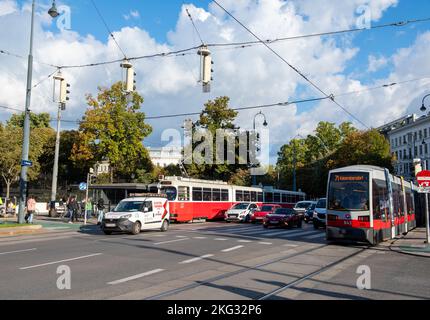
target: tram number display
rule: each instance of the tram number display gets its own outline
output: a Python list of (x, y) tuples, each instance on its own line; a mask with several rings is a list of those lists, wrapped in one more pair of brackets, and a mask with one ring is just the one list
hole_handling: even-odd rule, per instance
[(343, 174), (334, 174), (332, 178), (335, 182), (364, 182), (368, 181), (368, 176), (366, 175), (348, 174)]

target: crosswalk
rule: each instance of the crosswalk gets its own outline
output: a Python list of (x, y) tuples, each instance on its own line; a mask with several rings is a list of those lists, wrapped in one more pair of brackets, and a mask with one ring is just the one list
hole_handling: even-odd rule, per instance
[(278, 228), (274, 229), (270, 228), (266, 229), (259, 225), (219, 225), (215, 226), (202, 226), (192, 230), (201, 233), (225, 235), (255, 238), (288, 239), (292, 239), (296, 238), (314, 240), (322, 239), (326, 236), (324, 230), (316, 230), (306, 225), (302, 228), (292, 229), (284, 229)]

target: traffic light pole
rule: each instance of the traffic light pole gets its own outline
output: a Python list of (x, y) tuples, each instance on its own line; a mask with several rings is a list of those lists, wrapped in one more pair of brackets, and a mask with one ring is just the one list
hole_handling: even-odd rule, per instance
[[(30, 127), (30, 107), (32, 88), (33, 53), (34, 18), (35, 12), (35, 0), (32, 1), (31, 25), (30, 42), (30, 46), (28, 59), (27, 80), (24, 123), (23, 134), (22, 159), (23, 162), (29, 160)], [(28, 191), (27, 171), (28, 167), (21, 163), (20, 186), (19, 206), (18, 219), (18, 223), (20, 224), (24, 223), (24, 210), (26, 206), (27, 191)]]
[(56, 211), (55, 207), (57, 190), (58, 170), (59, 155), (60, 139), (60, 127), (61, 115), (62, 103), (59, 103), (58, 111), (57, 116), (57, 125), (56, 140), (55, 149), (54, 164), (53, 168), (52, 185), (51, 193), (50, 212), (49, 211), (50, 216), (52, 216), (56, 215)]

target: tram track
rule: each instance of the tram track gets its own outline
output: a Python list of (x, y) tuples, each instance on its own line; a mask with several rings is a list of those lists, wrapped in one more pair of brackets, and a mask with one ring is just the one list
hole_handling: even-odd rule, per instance
[[(263, 267), (285, 260), (306, 254), (331, 246), (331, 244), (324, 244), (299, 252), (293, 253), (252, 266), (244, 267), (234, 271), (228, 272), (224, 274), (209, 278), (205, 280), (194, 283), (178, 288), (169, 290), (143, 299), (145, 300), (157, 300), (184, 292), (221, 280), (231, 277), (250, 270), (258, 270)], [(344, 257), (300, 278), (293, 281), (268, 293), (266, 293), (253, 300), (265, 300), (296, 285), (313, 277), (349, 259), (354, 257), (368, 249), (369, 247), (361, 248), (357, 251)]]

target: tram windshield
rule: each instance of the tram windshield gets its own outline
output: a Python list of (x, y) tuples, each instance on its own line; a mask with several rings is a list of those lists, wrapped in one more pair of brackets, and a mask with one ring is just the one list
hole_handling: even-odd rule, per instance
[(166, 194), (169, 201), (175, 201), (177, 196), (177, 189), (174, 187), (162, 187), (160, 192)]
[(369, 173), (347, 172), (343, 172), (341, 173), (335, 173), (331, 174), (330, 179), (328, 195), (328, 210), (345, 211), (369, 211)]

